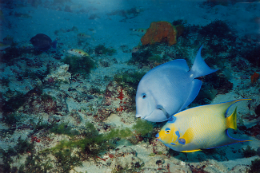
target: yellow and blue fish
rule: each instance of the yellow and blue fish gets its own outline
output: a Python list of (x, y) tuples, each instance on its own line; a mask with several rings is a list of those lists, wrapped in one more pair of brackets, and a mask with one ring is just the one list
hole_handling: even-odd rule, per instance
[(240, 99), (236, 100), (218, 104), (213, 104), (195, 107), (196, 108), (191, 108), (173, 115), (156, 136), (158, 140), (159, 140), (163, 143), (168, 147), (176, 151), (181, 152), (194, 152), (199, 151), (202, 149), (208, 149), (215, 148), (231, 144), (249, 141), (251, 140), (243, 140), (235, 139), (228, 134), (228, 129), (230, 128), (236, 130), (237, 128), (236, 117), (237, 119), (237, 107), (230, 116), (226, 117), (229, 108), (235, 103), (244, 100), (252, 100), (250, 99)]

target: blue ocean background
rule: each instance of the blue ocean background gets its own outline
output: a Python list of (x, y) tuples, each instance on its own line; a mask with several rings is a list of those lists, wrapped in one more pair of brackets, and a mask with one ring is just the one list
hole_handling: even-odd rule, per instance
[[(10, 0), (0, 2), (0, 172), (86, 172), (90, 173), (107, 172), (193, 172), (218, 173), (259, 172), (260, 154), (260, 83), (259, 79), (260, 69), (260, 0), (91, 0)], [(237, 121), (238, 131), (230, 130), (230, 135), (238, 139), (248, 139), (252, 141), (191, 153), (179, 153), (164, 146), (155, 136), (166, 122), (152, 123), (136, 118), (135, 97), (137, 86), (143, 75), (154, 67), (175, 59), (185, 59), (191, 68), (198, 50), (203, 44), (202, 57), (212, 69), (219, 69), (216, 73), (201, 77), (203, 83), (199, 94), (188, 108), (206, 104), (219, 103), (244, 98), (253, 99), (237, 103), (228, 111), (229, 116), (237, 105), (238, 114)], [(167, 22), (177, 28), (176, 43), (170, 46), (166, 39), (145, 45), (141, 41), (153, 22)], [(36, 36), (37, 40), (34, 45), (30, 40)], [(47, 37), (40, 36), (36, 34), (43, 34)]]

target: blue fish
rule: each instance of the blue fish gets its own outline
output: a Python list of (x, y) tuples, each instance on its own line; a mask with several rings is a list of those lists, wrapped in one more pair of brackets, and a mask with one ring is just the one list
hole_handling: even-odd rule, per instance
[(48, 36), (44, 34), (37, 34), (37, 35), (31, 38), (30, 41), (34, 47), (35, 49), (35, 50), (44, 52), (50, 49), (51, 47), (56, 48), (57, 42), (57, 40), (56, 40), (52, 42), (51, 38)]
[(199, 92), (202, 84), (202, 81), (196, 78), (215, 72), (216, 70), (210, 68), (204, 61), (201, 56), (201, 50), (203, 46), (201, 46), (196, 56), (193, 66), (190, 70), (185, 60), (183, 59), (179, 59), (171, 61), (156, 67), (151, 70), (143, 76), (138, 85), (136, 96), (136, 117), (140, 117), (148, 121), (155, 122), (162, 122), (168, 120), (170, 116), (184, 109), (195, 99)]

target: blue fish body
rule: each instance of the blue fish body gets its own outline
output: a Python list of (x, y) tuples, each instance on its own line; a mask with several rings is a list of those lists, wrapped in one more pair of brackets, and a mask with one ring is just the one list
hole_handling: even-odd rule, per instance
[(30, 41), (34, 47), (35, 50), (38, 51), (43, 52), (48, 51), (51, 47), (56, 48), (57, 42), (57, 40), (56, 40), (52, 42), (51, 38), (48, 36), (44, 34), (37, 34), (37, 35), (31, 38)]
[(143, 76), (138, 85), (136, 96), (136, 117), (140, 117), (143, 119), (153, 122), (162, 122), (168, 120), (170, 116), (180, 111), (185, 108), (195, 99), (198, 94), (202, 84), (200, 80), (196, 78), (218, 71), (211, 69), (204, 61), (201, 56), (201, 50), (203, 46), (202, 45), (198, 52), (191, 70), (189, 68), (185, 60), (183, 59), (179, 59), (171, 61), (156, 67), (151, 70)]

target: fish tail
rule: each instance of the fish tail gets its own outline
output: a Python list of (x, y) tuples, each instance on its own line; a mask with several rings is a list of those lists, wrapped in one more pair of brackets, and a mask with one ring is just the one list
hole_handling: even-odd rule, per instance
[(227, 122), (227, 128), (231, 128), (235, 130), (237, 130), (237, 121), (236, 123), (237, 115), (237, 107), (236, 107), (232, 114), (228, 117), (226, 118)]
[(56, 40), (52, 42), (52, 47), (56, 49), (57, 45), (57, 40)]
[(231, 142), (228, 144), (226, 145), (237, 143), (248, 142), (253, 140), (236, 139), (234, 138), (229, 135), (228, 130), (227, 128), (226, 131), (226, 135), (230, 138)]
[(203, 47), (203, 45), (202, 45), (199, 50), (197, 54), (193, 65), (191, 69), (191, 73), (193, 77), (194, 78), (195, 78), (199, 77), (204, 76), (217, 71), (219, 69), (211, 69), (205, 62), (201, 56), (201, 51)]

